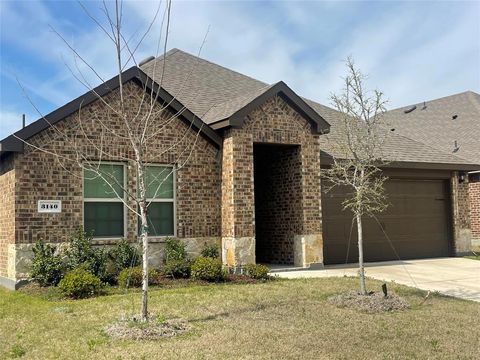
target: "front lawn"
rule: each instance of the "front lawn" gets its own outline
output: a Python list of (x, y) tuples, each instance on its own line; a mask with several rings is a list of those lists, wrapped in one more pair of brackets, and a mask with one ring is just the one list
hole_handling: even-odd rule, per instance
[[(150, 304), (152, 312), (167, 318), (181, 317), (188, 320), (194, 329), (189, 333), (156, 341), (140, 341), (114, 340), (107, 337), (103, 329), (123, 315), (138, 311), (139, 293), (117, 294), (76, 301), (69, 300), (55, 301), (32, 295), (0, 289), (0, 358), (19, 357), (26, 359), (235, 359), (332, 359), (449, 358), (478, 359), (480, 325), (479, 318), (480, 304), (432, 294), (424, 304), (420, 305), (425, 292), (391, 284), (389, 288), (409, 301), (413, 309), (397, 313), (367, 314), (355, 310), (337, 308), (327, 302), (328, 296), (357, 287), (357, 280), (352, 278), (327, 278), (329, 279), (281, 280), (257, 284), (235, 285), (230, 284), (194, 286), (151, 290)], [(381, 283), (369, 279), (368, 287), (379, 291)]]

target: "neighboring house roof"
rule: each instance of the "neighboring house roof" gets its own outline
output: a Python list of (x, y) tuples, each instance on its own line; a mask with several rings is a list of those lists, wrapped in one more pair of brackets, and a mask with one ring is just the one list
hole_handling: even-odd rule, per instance
[[(475, 163), (480, 164), (480, 95), (471, 91), (467, 91), (457, 94), (428, 101), (417, 104), (388, 111), (385, 115), (390, 127), (395, 128), (395, 132), (426, 144), (443, 152), (461, 157)], [(405, 110), (411, 109), (416, 106), (415, 110), (405, 114)]]
[[(144, 84), (153, 82), (155, 90), (160, 92), (162, 100), (170, 102), (181, 109), (185, 105), (182, 116), (190, 121), (194, 121), (195, 126), (202, 129), (203, 133), (216, 144), (221, 145), (221, 138), (214, 130), (228, 126), (241, 126), (244, 118), (250, 111), (272, 96), (277, 94), (283, 98), (293, 107), (313, 123), (315, 132), (327, 133), (332, 124), (329, 136), (321, 136), (322, 156), (327, 159), (335, 154), (331, 143), (338, 135), (335, 130), (335, 124), (341, 121), (341, 114), (335, 110), (310, 100), (299, 97), (283, 81), (270, 85), (176, 49), (172, 49), (163, 56), (147, 62), (139, 68), (134, 67), (126, 71), (132, 79), (140, 80)], [(383, 154), (387, 160), (397, 163), (409, 164), (413, 167), (431, 167), (468, 170), (480, 168), (465, 160), (451, 154), (439, 151), (418, 141), (392, 133), (388, 137)], [(78, 109), (80, 105), (85, 106), (87, 101), (94, 101), (96, 96), (90, 92), (46, 116), (49, 121), (58, 121)], [(14, 134), (26, 140), (49, 125), (41, 119)], [(7, 151), (22, 151), (17, 149), (19, 140), (10, 136), (0, 142), (0, 154)], [(105, 94), (118, 86), (118, 77), (115, 77), (95, 89), (98, 94)], [(124, 76), (124, 82), (129, 77)]]
[[(433, 147), (405, 136), (400, 135), (396, 131), (387, 133), (385, 141), (383, 145), (381, 157), (388, 163), (390, 167), (402, 167), (421, 168), (463, 170), (480, 169), (480, 166), (473, 162), (445, 152), (440, 151)], [(307, 102), (331, 124), (331, 133), (320, 137), (320, 143), (322, 151), (323, 162), (327, 164), (331, 162), (332, 157), (342, 158), (342, 154), (338, 153), (336, 144), (341, 142), (340, 135), (337, 130), (339, 122), (343, 120), (343, 115), (338, 111), (307, 99)]]

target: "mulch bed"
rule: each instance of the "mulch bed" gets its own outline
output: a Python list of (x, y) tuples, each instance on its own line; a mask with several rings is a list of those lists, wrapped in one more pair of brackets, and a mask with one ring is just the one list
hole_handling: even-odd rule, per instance
[(105, 331), (108, 336), (118, 339), (145, 340), (154, 340), (162, 338), (172, 337), (186, 332), (191, 329), (191, 325), (184, 319), (171, 319), (159, 322), (154, 319), (150, 319), (150, 321), (146, 323), (142, 323), (134, 320), (122, 320), (107, 327)]
[(410, 307), (409, 303), (402, 298), (394, 294), (390, 294), (386, 296), (382, 293), (378, 292), (374, 292), (367, 295), (362, 295), (354, 291), (351, 291), (346, 293), (336, 295), (327, 299), (329, 303), (338, 307), (347, 308), (352, 308), (371, 313), (377, 313), (399, 311), (409, 309)]

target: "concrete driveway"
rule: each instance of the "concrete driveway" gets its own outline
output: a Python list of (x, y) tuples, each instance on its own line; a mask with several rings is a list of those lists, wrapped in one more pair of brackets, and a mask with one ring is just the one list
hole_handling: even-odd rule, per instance
[[(424, 290), (438, 291), (440, 293), (464, 299), (480, 302), (480, 261), (462, 258), (438, 258), (434, 259), (428, 259), (384, 262), (370, 263), (366, 264), (366, 275), (371, 278), (383, 281), (390, 281)], [(343, 276), (357, 276), (357, 269), (355, 264), (349, 264), (348, 266), (342, 265), (328, 266), (324, 269), (318, 270), (308, 270), (281, 268), (271, 268), (271, 274), (286, 278), (334, 277)]]

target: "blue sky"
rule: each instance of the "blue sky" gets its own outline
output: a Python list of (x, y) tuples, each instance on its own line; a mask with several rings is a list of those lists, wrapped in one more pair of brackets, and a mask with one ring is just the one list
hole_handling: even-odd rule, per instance
[[(208, 30), (207, 39), (200, 56), (271, 84), (281, 79), (301, 95), (328, 105), (330, 94), (341, 90), (341, 77), (345, 72), (343, 60), (351, 54), (360, 68), (369, 75), (368, 86), (382, 90), (389, 100), (389, 107), (393, 108), (469, 90), (480, 92), (480, 1), (463, 2), (457, 1), (449, 2), (339, 1), (333, 2), (311, 1), (174, 1), (168, 48), (176, 47), (191, 53), (197, 53)], [(26, 92), (41, 113), (46, 114), (85, 92), (85, 88), (73, 76), (65, 65), (75, 66), (74, 56), (49, 27), (54, 27), (107, 79), (115, 74), (114, 48), (75, 1), (0, 1), (0, 139), (19, 129), (21, 125), (21, 114), (26, 113), (28, 123), (37, 119), (39, 115), (25, 97)], [(125, 31), (136, 36), (148, 25), (157, 6), (155, 2), (143, 1), (128, 1), (124, 3)], [(159, 24), (139, 49), (138, 60), (156, 53)], [(101, 2), (85, 1), (85, 5), (95, 16), (101, 16)], [(100, 81), (87, 74), (87, 78), (95, 85)]]

